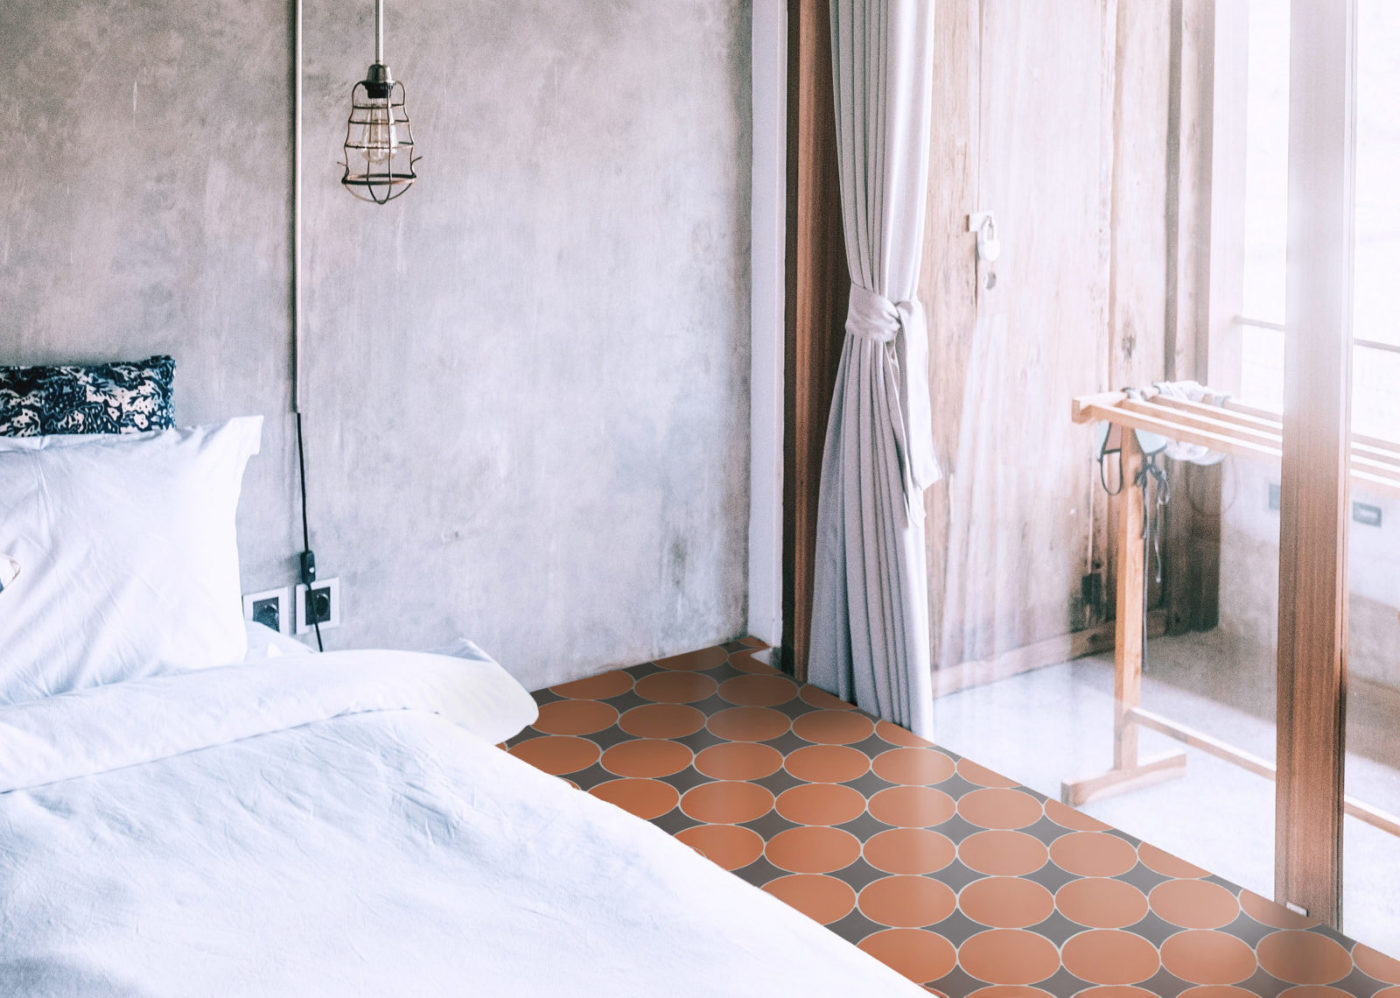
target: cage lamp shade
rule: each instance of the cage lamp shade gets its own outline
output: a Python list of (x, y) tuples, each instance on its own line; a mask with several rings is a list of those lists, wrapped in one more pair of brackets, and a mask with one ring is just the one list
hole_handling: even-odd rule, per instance
[(342, 184), (352, 193), (364, 200), (384, 204), (406, 192), (416, 179), (416, 157), (409, 118), (406, 110), (404, 85), (394, 79), (384, 59), (384, 29), (383, 0), (375, 0), (375, 60), (370, 66), (365, 78), (352, 87), (352, 105), (346, 132)]

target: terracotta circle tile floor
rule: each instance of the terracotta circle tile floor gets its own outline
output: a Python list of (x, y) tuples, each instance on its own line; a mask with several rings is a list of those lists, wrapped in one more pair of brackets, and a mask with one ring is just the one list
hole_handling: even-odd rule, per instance
[(1144, 981), (1156, 974), (1161, 964), (1158, 948), (1142, 937), (1125, 931), (1110, 929), (1092, 929), (1072, 937), (1062, 945), (1061, 954), (1065, 969), (1081, 979), (1102, 985), (1131, 985)]
[(1352, 971), (1353, 963), (1350, 953), (1336, 941), (1322, 934), (1299, 930), (1280, 930), (1262, 938), (1256, 947), (1259, 966), (1281, 980), (1294, 984), (1324, 985), (1339, 981)]
[(680, 807), (687, 815), (700, 821), (721, 824), (740, 824), (754, 820), (769, 812), (774, 804), (773, 793), (760, 785), (745, 781), (715, 781), (700, 785), (686, 792), (680, 799)]
[(576, 700), (566, 699), (545, 704), (539, 708), (539, 716), (534, 725), (539, 730), (550, 734), (565, 735), (577, 735), (595, 733), (611, 726), (617, 722), (619, 712), (608, 704), (592, 700)]
[(792, 722), (792, 732), (806, 741), (822, 744), (844, 745), (862, 741), (874, 733), (875, 724), (871, 719), (857, 712), (834, 710), (817, 710), (802, 715)]
[(1044, 815), (1042, 803), (1032, 795), (1020, 790), (1000, 788), (987, 788), (970, 792), (962, 796), (957, 803), (957, 813), (972, 824), (991, 829), (1019, 829), (1032, 825)]
[(632, 676), (623, 671), (613, 671), (550, 687), (550, 691), (561, 697), (594, 700), (604, 700), (618, 696), (633, 688), (634, 681)]
[(956, 772), (969, 782), (984, 787), (1011, 789), (1019, 788), (1019, 784), (1001, 775), (966, 758), (962, 758), (956, 765)]
[(881, 871), (894, 874), (929, 874), (945, 868), (957, 857), (956, 847), (946, 836), (927, 829), (897, 828), (877, 833), (864, 844), (864, 856), (867, 863)]
[[(904, 728), (885, 720), (876, 721), (875, 734), (885, 742), (895, 747), (932, 747), (929, 742)], [(850, 705), (842, 705), (849, 709)]]
[(897, 748), (878, 754), (870, 765), (877, 776), (891, 783), (911, 785), (930, 785), (940, 783), (952, 776), (955, 771), (955, 763), (948, 755), (931, 748)]
[(779, 674), (779, 670), (758, 660), (753, 653), (741, 652), (732, 654), (728, 660), (731, 667), (740, 672), (754, 674)]
[(811, 745), (795, 750), (786, 756), (784, 766), (791, 775), (799, 779), (814, 782), (844, 783), (864, 775), (870, 769), (870, 759), (863, 753), (850, 747), (833, 745)]
[(693, 652), (656, 660), (655, 664), (662, 669), (684, 671), (704, 671), (723, 665), (730, 658), (721, 647), (713, 647)]
[(1049, 847), (1050, 858), (1061, 870), (1084, 877), (1112, 877), (1126, 873), (1137, 864), (1138, 852), (1131, 844), (1112, 834), (1099, 832), (1071, 832), (1056, 839)]
[(973, 977), (990, 984), (1011, 985), (1029, 985), (1052, 976), (1060, 970), (1060, 955), (1053, 943), (1038, 934), (1016, 929), (992, 929), (972, 936), (958, 947), (958, 963), (964, 971)]
[(778, 796), (775, 806), (779, 814), (793, 823), (812, 825), (840, 825), (855, 819), (865, 812), (867, 804), (866, 799), (861, 793), (847, 786), (829, 783), (802, 784), (785, 791)]
[(736, 706), (752, 706), (769, 707), (784, 704), (798, 696), (798, 686), (794, 681), (782, 675), (743, 675), (723, 681), (718, 690), (719, 697)]
[(1161, 998), (1152, 992), (1140, 987), (1128, 985), (1099, 985), (1076, 993), (1075, 998)]
[(1080, 878), (1064, 884), (1055, 895), (1056, 906), (1063, 915), (1076, 923), (1091, 928), (1121, 928), (1138, 923), (1149, 911), (1149, 900), (1138, 887), (1124, 881), (1108, 878)]
[(789, 732), (792, 722), (788, 715), (768, 707), (732, 707), (712, 715), (705, 724), (710, 732), (719, 738), (731, 741), (768, 741)]
[(1387, 956), (1368, 946), (1358, 944), (1353, 947), (1352, 953), (1356, 966), (1369, 976), (1386, 984), (1400, 985), (1400, 960)]
[(1257, 993), (1239, 987), (1223, 985), (1199, 985), (1185, 989), (1181, 994), (1180, 998), (1258, 998)]
[(706, 824), (684, 829), (675, 837), (702, 855), (728, 870), (738, 870), (752, 863), (762, 855), (764, 850), (764, 840), (754, 831), (739, 826)]
[(1038, 988), (1023, 986), (992, 985), (972, 991), (969, 998), (1056, 998), (1051, 993)]
[(944, 976), (956, 966), (957, 952), (947, 939), (929, 930), (893, 928), (868, 935), (857, 944), (860, 948), (913, 981), (923, 983), (934, 981)]
[(1356, 998), (1353, 993), (1334, 987), (1319, 985), (1298, 985), (1281, 992), (1279, 998)]
[(1316, 924), (1314, 919), (1293, 912), (1284, 906), (1243, 889), (1238, 897), (1242, 910), (1253, 919), (1263, 925), (1275, 928), (1288, 929), (1304, 929)]
[(673, 810), (680, 800), (680, 794), (674, 787), (660, 780), (627, 778), (609, 781), (590, 788), (590, 793), (647, 820), (659, 817)]
[(878, 820), (887, 824), (906, 827), (929, 827), (941, 824), (951, 818), (956, 812), (956, 803), (947, 793), (934, 788), (919, 786), (894, 786), (880, 791), (870, 798), (868, 806), (870, 814)]
[(1149, 903), (1153, 912), (1166, 921), (1181, 928), (1206, 929), (1218, 928), (1232, 923), (1240, 912), (1239, 901), (1231, 891), (1207, 880), (1168, 880), (1153, 888), (1149, 895)]
[(635, 739), (614, 745), (602, 753), (600, 763), (607, 771), (621, 777), (649, 778), (672, 775), (684, 769), (691, 764), (693, 756), (689, 748), (674, 741), (658, 739)]
[(1170, 972), (1185, 981), (1195, 984), (1235, 985), (1250, 978), (1258, 967), (1254, 949), (1237, 937), (1219, 931), (1205, 930), (1185, 930), (1168, 938), (1161, 946), (1162, 965)]
[(1187, 879), (1197, 879), (1207, 876), (1206, 871), (1143, 841), (1138, 848), (1138, 858), (1150, 869), (1165, 876)]
[(1040, 869), (1048, 858), (1047, 847), (1042, 841), (1024, 832), (1003, 830), (989, 830), (976, 833), (962, 840), (957, 847), (958, 857), (969, 868), (983, 874), (998, 876), (1024, 876)]
[(695, 756), (694, 765), (699, 772), (714, 779), (737, 780), (754, 780), (769, 776), (783, 766), (783, 755), (768, 745), (741, 742), (721, 744), (704, 749)]
[(890, 927), (916, 928), (932, 925), (945, 919), (959, 907), (958, 898), (949, 887), (936, 879), (925, 876), (895, 875), (871, 882), (859, 894), (858, 905), (862, 913), (873, 922)]
[(779, 833), (768, 841), (764, 851), (769, 862), (780, 869), (795, 873), (827, 873), (844, 869), (861, 856), (861, 842), (848, 832), (828, 827), (809, 826), (789, 829)]
[(812, 685), (808, 684), (802, 686), (799, 694), (801, 701), (810, 706), (822, 709), (832, 709), (853, 711), (857, 709), (851, 704), (841, 700), (829, 692)]
[(637, 681), (634, 691), (640, 697), (658, 703), (684, 704), (702, 701), (715, 694), (717, 687), (715, 680), (706, 675), (683, 672), (662, 672), (646, 676)]
[(763, 890), (779, 898), (821, 924), (829, 924), (843, 918), (855, 908), (857, 898), (855, 890), (838, 878), (824, 875), (795, 874), (780, 877), (763, 885)]
[(706, 715), (695, 707), (673, 704), (649, 704), (629, 709), (619, 717), (618, 725), (621, 730), (636, 737), (673, 739), (685, 737), (698, 731), (706, 725)]
[(596, 742), (575, 736), (547, 736), (518, 744), (510, 750), (512, 754), (551, 775), (564, 775), (585, 769), (599, 759), (600, 749)]
[(1018, 877), (989, 877), (969, 883), (958, 895), (958, 906), (964, 915), (982, 925), (993, 928), (1024, 928), (1042, 922), (1055, 911), (1055, 899), (1047, 888), (1033, 881)]
[(1077, 831), (1107, 831), (1112, 827), (1064, 804), (1057, 800), (1051, 798), (1044, 801), (1043, 805), (1046, 816), (1058, 825), (1067, 829)]

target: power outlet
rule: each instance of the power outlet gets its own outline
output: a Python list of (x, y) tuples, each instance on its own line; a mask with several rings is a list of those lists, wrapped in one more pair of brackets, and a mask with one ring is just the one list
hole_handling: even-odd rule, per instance
[(341, 621), (341, 605), (338, 578), (315, 581), (309, 590), (305, 585), (297, 585), (295, 589), (296, 621), (296, 634), (300, 635), (311, 631), (316, 624), (323, 630), (338, 626)]
[(292, 594), (290, 586), (243, 595), (243, 614), (246, 620), (262, 624), (283, 634), (291, 634), (293, 612), (291, 600)]

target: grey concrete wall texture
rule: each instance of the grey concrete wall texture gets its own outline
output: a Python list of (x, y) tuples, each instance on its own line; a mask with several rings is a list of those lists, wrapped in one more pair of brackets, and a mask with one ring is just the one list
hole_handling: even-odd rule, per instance
[[(732, 638), (744, 628), (748, 487), (750, 16), (745, 0), (406, 0), (388, 5), (388, 61), (406, 85), (423, 178), (405, 197), (384, 208), (355, 201), (337, 182), (350, 88), (372, 59), (372, 4), (308, 0), (306, 14), (305, 328), (304, 381), (313, 540), (323, 576), (340, 576), (347, 620), (328, 646), (433, 648), (470, 635), (532, 686)], [(240, 521), (245, 591), (292, 582), (299, 543), (290, 410), (290, 0), (2, 0), (0, 61), (22, 85), (0, 104), (7, 142), (0, 143), (0, 363), (92, 361), (168, 352), (178, 357), (177, 417), (191, 424), (257, 411), (268, 415), (262, 455), (249, 466)]]

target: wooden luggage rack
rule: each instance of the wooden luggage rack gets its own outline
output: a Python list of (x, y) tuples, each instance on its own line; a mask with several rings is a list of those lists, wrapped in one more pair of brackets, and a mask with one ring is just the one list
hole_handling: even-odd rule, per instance
[[(1119, 506), (1115, 542), (1117, 553), (1115, 644), (1115, 700), (1113, 766), (1097, 776), (1062, 783), (1062, 801), (1075, 806), (1184, 774), (1186, 755), (1180, 751), (1148, 759), (1139, 758), (1138, 733), (1143, 728), (1154, 730), (1267, 778), (1277, 777), (1274, 763), (1141, 707), (1143, 643), (1145, 549), (1142, 537), (1144, 505), (1126, 496)], [(1281, 416), (1230, 400), (1218, 405), (1181, 400), (1146, 388), (1132, 398), (1120, 391), (1075, 397), (1071, 414), (1075, 423), (1111, 422), (1122, 428), (1121, 475), (1127, 493), (1143, 464), (1143, 454), (1133, 430), (1141, 430), (1182, 442), (1198, 444), (1221, 453), (1280, 461), (1283, 431)], [(1378, 439), (1353, 435), (1351, 447), (1351, 479), (1353, 486), (1369, 492), (1400, 496), (1400, 445)], [(1400, 837), (1400, 818), (1347, 795), (1345, 812)]]

